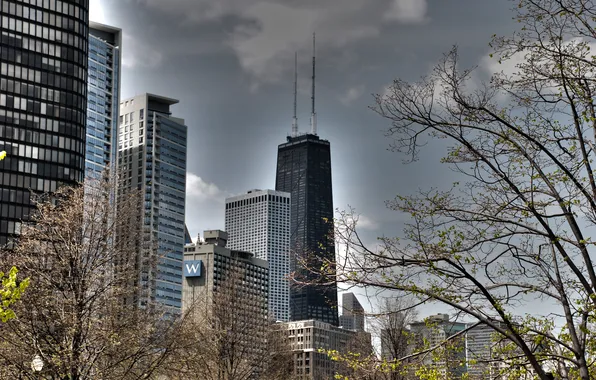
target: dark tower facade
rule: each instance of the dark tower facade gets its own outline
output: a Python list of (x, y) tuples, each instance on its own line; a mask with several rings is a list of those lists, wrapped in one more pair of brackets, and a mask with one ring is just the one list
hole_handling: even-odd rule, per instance
[(74, 184), (83, 180), (85, 151), (89, 17), (88, 12), (89, 0), (40, 0), (34, 1), (0, 0), (0, 151), (7, 151), (7, 157), (0, 162), (0, 246), (6, 244), (10, 236), (19, 235), (21, 221), (28, 219), (33, 207), (30, 200), (30, 189), (35, 193), (53, 192), (62, 184)]
[[(333, 226), (332, 222), (334, 214), (332, 194), (332, 183), (330, 143), (313, 134), (305, 134), (288, 137), (288, 141), (278, 147), (276, 182), (275, 190), (291, 193), (290, 226), (291, 271), (311, 282), (317, 282), (315, 278), (299, 265), (299, 259), (303, 258), (316, 265), (322, 258), (335, 261), (335, 252), (334, 241), (330, 236)], [(293, 287), (290, 291), (290, 320), (299, 320), (314, 319), (338, 326), (337, 293), (337, 285), (321, 285), (314, 284), (303, 287)]]

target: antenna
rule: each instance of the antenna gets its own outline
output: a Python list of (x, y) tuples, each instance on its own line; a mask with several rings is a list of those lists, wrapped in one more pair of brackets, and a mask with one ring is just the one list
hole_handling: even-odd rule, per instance
[(294, 84), (294, 97), (293, 112), (292, 133), (292, 137), (296, 137), (298, 134), (297, 112), (297, 52), (295, 52), (295, 63)]
[(313, 33), (313, 42), (312, 73), (312, 92), (311, 99), (312, 103), (311, 120), (311, 134), (316, 135), (317, 133), (316, 117), (315, 108), (315, 33)]

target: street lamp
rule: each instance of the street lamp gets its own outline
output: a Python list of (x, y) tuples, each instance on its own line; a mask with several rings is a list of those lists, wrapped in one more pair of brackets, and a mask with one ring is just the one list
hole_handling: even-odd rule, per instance
[(43, 369), (44, 363), (41, 357), (37, 354), (36, 354), (31, 363), (31, 367), (34, 373), (35, 371), (36, 375), (38, 373)]

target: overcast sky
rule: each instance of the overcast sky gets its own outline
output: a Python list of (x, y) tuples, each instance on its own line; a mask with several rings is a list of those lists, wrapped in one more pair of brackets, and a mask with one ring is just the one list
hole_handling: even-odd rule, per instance
[(441, 149), (424, 149), (422, 159), (414, 164), (402, 165), (403, 155), (388, 151), (390, 140), (383, 136), (389, 124), (367, 108), (373, 102), (372, 93), (379, 93), (396, 78), (414, 81), (425, 75), (452, 45), (459, 45), (462, 66), (479, 66), (478, 70), (487, 73), (495, 68), (492, 62), (487, 63), (491, 34), (510, 34), (515, 26), (510, 9), (515, 4), (506, 0), (91, 0), (91, 20), (123, 28), (122, 98), (150, 92), (181, 100), (173, 109), (175, 116), (184, 118), (189, 129), (187, 205), (187, 224), (193, 237), (205, 229), (224, 228), (224, 198), (255, 188), (274, 188), (277, 147), (290, 132), (293, 102), (293, 58), (296, 50), (299, 58), (299, 79), (298, 118), (301, 132), (309, 129), (312, 32), (317, 34), (317, 107), (319, 136), (331, 142), (334, 197), (334, 207), (344, 209), (350, 205), (363, 215), (361, 224), (369, 241), (380, 235), (399, 235), (405, 217), (385, 209), (384, 200), (432, 186), (449, 185), (452, 181), (450, 169), (439, 163)]

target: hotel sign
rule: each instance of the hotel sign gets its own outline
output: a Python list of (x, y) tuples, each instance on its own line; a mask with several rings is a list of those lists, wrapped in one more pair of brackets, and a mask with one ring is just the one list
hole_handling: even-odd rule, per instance
[(184, 276), (187, 277), (199, 277), (201, 276), (202, 268), (202, 260), (191, 260), (187, 261), (184, 261), (183, 265), (184, 267)]

